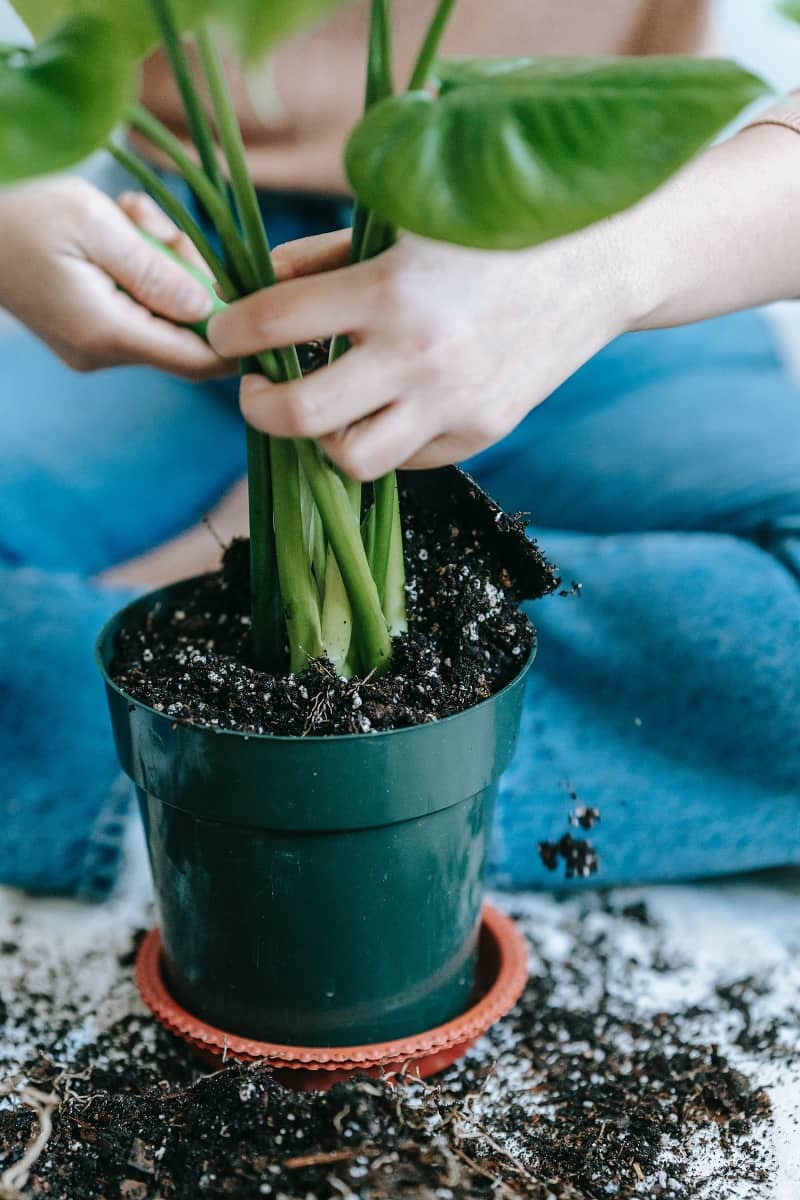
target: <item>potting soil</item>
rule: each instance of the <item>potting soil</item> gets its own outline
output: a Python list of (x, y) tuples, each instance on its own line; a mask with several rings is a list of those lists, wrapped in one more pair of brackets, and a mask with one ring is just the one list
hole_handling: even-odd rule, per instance
[[(1, 931), (0, 989), (6, 1007), (0, 1053), (5, 1099), (0, 1100), (0, 1178), (6, 1179), (44, 1130), (21, 1194), (29, 1200), (198, 1200), (204, 1196), (283, 1200), (470, 1200), (485, 1197), (526, 1197), (530, 1200), (782, 1200), (794, 1193), (776, 1189), (774, 1093), (784, 1095), (781, 1138), (794, 1138), (783, 1079), (798, 1081), (797, 969), (791, 956), (725, 912), (709, 890), (667, 889), (652, 901), (630, 896), (522, 897), (515, 911), (530, 944), (532, 977), (519, 1006), (460, 1062), (431, 1083), (409, 1082), (393, 1087), (374, 1079), (353, 1080), (323, 1095), (288, 1092), (262, 1067), (230, 1064), (209, 1075), (143, 1011), (131, 980), (135, 938), (121, 929), (115, 939), (87, 938), (80, 949), (37, 941), (22, 921)], [(671, 918), (667, 928), (658, 916), (659, 903)], [(680, 934), (692, 914), (692, 936)]]
[[(418, 505), (407, 495), (403, 497), (409, 632), (396, 640), (390, 670), (378, 677), (344, 679), (325, 659), (313, 661), (303, 674), (272, 675), (250, 666), (249, 567), (248, 543), (240, 540), (227, 549), (221, 571), (199, 583), (189, 598), (170, 611), (159, 605), (142, 620), (121, 630), (112, 675), (124, 692), (179, 721), (247, 732), (293, 735), (366, 733), (430, 722), (461, 711), (491, 696), (514, 678), (530, 653), (535, 631), (521, 606), (514, 578), (494, 547), (488, 547), (476, 529), (457, 525)], [(558, 583), (549, 565), (541, 558), (542, 591), (553, 589)]]

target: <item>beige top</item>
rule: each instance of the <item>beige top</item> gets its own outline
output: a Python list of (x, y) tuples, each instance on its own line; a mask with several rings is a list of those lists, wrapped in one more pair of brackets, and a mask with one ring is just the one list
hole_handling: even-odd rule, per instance
[[(356, 0), (336, 11), (323, 25), (281, 47), (274, 61), (257, 70), (248, 81), (231, 72), (231, 83), (248, 146), (251, 169), (259, 185), (328, 191), (346, 191), (341, 162), (342, 147), (361, 110), (369, 0)], [(443, 45), (444, 54), (489, 56), (702, 53), (710, 50), (710, 0), (458, 0)], [(395, 0), (395, 60), (398, 80), (405, 80), (437, 0)], [(180, 104), (164, 60), (156, 55), (144, 65), (142, 100), (176, 132), (185, 133)]]

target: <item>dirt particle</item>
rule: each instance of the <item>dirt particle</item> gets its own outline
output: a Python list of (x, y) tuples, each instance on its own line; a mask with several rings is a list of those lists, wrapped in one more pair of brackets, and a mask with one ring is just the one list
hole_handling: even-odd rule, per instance
[(550, 872), (558, 869), (559, 859), (563, 861), (565, 878), (570, 879), (574, 877), (587, 878), (597, 873), (599, 868), (599, 858), (593, 847), (586, 839), (577, 838), (566, 832), (558, 841), (543, 841), (538, 844), (538, 851), (543, 864)]
[(599, 809), (595, 807), (580, 806), (570, 812), (569, 817), (569, 824), (574, 827), (580, 826), (583, 830), (589, 830), (595, 826), (601, 820)]

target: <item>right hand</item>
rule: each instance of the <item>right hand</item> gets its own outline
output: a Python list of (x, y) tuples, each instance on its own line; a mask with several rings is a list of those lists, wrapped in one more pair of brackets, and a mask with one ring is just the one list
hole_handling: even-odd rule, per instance
[(190, 242), (146, 194), (126, 192), (116, 203), (86, 181), (71, 177), (33, 182), (0, 194), (0, 304), (23, 322), (72, 368), (86, 372), (117, 365), (143, 364), (194, 380), (234, 374), (236, 365), (220, 358), (199, 335), (179, 326), (204, 319), (211, 311), (211, 300), (203, 285), (140, 236), (136, 226), (163, 242), (193, 265), (203, 265)]

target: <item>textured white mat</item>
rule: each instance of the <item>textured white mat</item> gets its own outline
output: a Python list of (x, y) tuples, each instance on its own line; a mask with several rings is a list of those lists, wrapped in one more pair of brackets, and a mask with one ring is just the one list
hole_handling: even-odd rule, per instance
[[(722, 1162), (719, 1136), (713, 1122), (693, 1143), (688, 1166), (694, 1195), (707, 1200), (793, 1200), (800, 1196), (800, 914), (800, 872), (703, 885), (626, 890), (595, 900), (577, 896), (558, 899), (545, 894), (501, 897), (499, 903), (512, 907), (535, 947), (532, 968), (537, 971), (536, 954), (556, 965), (569, 962), (579, 932), (583, 955), (594, 937), (603, 945), (603, 982), (607, 996), (617, 997), (648, 1021), (655, 1013), (697, 1010), (686, 1030), (689, 1039), (718, 1044), (732, 1063), (768, 1092), (774, 1113), (754, 1131), (767, 1179), (754, 1181), (746, 1155), (737, 1167), (736, 1151)], [(144, 1013), (131, 981), (130, 967), (118, 962), (130, 949), (132, 932), (152, 923), (149, 887), (139, 833), (133, 834), (129, 869), (117, 896), (103, 907), (90, 908), (67, 902), (27, 898), (8, 889), (0, 889), (0, 942), (17, 945), (17, 953), (0, 954), (0, 994), (9, 1015), (0, 1038), (0, 1075), (10, 1078), (43, 1047), (58, 1041), (61, 1057), (67, 1060), (122, 1017)], [(494, 1082), (486, 1098), (486, 1121), (490, 1123), (493, 1104), (505, 1106), (517, 1097), (530, 1104), (530, 1063), (523, 1070), (516, 1061), (513, 1036), (501, 1029), (477, 1047), (477, 1059), (497, 1059)], [(748, 988), (750, 1019), (761, 1028), (772, 1022), (780, 1052), (743, 1050), (735, 1043), (745, 1018), (717, 990), (745, 979), (754, 981)], [(578, 992), (573, 975), (566, 971), (559, 1002), (572, 1009), (593, 1007), (592, 963), (584, 957), (591, 982)], [(78, 989), (77, 1020), (72, 1016), (67, 1037), (59, 1027), (59, 1005), (68, 1003), (74, 1015)], [(643, 900), (650, 920), (644, 924), (619, 914)], [(26, 1005), (23, 989), (51, 997)], [(642, 1195), (648, 1195), (648, 1181), (642, 1181)]]

